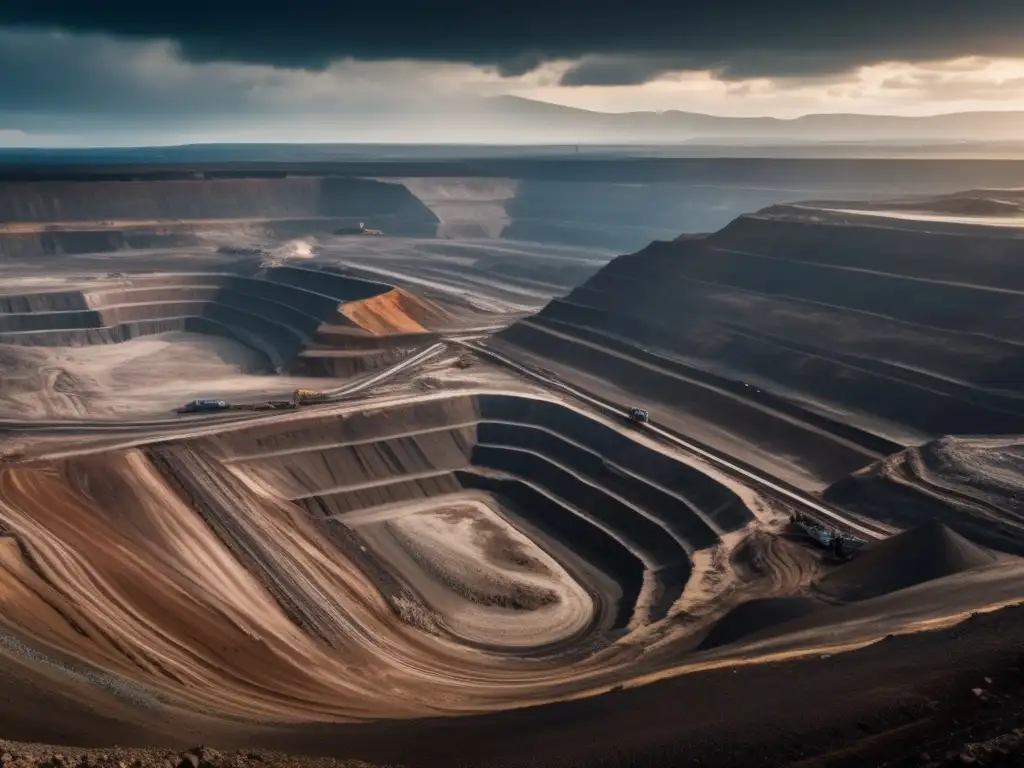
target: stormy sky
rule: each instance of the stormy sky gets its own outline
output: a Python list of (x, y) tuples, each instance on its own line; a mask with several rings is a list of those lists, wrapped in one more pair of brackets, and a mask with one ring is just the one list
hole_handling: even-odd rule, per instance
[(1024, 3), (1019, 0), (861, 0), (851, 4), (803, 0), (721, 0), (717, 2), (573, 0), (464, 2), (253, 2), (35, 0), (0, 4), (0, 144), (165, 143), (213, 140), (386, 141), (471, 141), (479, 133), (500, 140), (487, 118), (488, 97), (510, 94), (599, 111), (680, 110), (728, 115), (789, 117), (814, 112), (859, 112), (918, 115), (952, 111), (1024, 109)]

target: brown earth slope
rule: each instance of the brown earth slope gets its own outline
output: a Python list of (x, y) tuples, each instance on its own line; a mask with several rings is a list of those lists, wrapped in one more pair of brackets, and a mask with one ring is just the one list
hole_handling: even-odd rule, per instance
[[(113, 743), (182, 748), (211, 741), (217, 748), (273, 748), (410, 765), (577, 764), (609, 755), (654, 760), (668, 745), (677, 764), (679, 755), (734, 761), (740, 753), (777, 758), (786, 745), (765, 733), (815, 734), (817, 753), (857, 737), (835, 730), (879, 707), (896, 707), (901, 723), (921, 716), (906, 700), (925, 695), (930, 681), (916, 661), (954, 652), (990, 664), (1005, 649), (988, 634), (980, 647), (923, 639), (914, 664), (894, 666), (887, 656), (838, 661), (844, 652), (896, 632), (936, 625), (1021, 596), (1020, 566), (973, 570), (953, 594), (934, 589), (905, 600), (894, 594), (830, 610), (861, 610), (823, 628), (807, 600), (748, 603), (718, 623), (719, 637), (691, 657), (700, 629), (681, 594), (704, 556), (757, 522), (734, 488), (605, 420), (553, 400), (505, 395), (438, 397), (436, 393), (368, 409), (364, 403), (274, 417), (199, 437), (174, 439), (135, 448), (5, 465), (0, 474), (0, 677), (10, 694), (0, 706), (6, 737), (104, 747)], [(761, 530), (742, 553), (744, 590), (783, 597), (805, 591), (814, 555), (776, 560), (772, 534)], [(886, 682), (883, 692), (865, 684), (836, 699), (833, 687), (848, 674)], [(734, 732), (726, 755), (705, 739), (717, 721)], [(837, 658), (807, 678), (793, 655)], [(688, 717), (656, 717), (671, 699), (676, 708), (701, 703)], [(765, 671), (716, 667), (754, 663)]]
[[(210, 437), (0, 468), (0, 630), (20, 639), (20, 646), (0, 650), (31, 666), (36, 658), (74, 658), (79, 668), (143, 699), (228, 716), (279, 722), (322, 722), (479, 712), (589, 689), (629, 669), (594, 653), (611, 646), (625, 629), (640, 629), (670, 614), (690, 571), (689, 552), (714, 545), (723, 532), (743, 528), (752, 518), (735, 494), (710, 477), (632, 444), (628, 437), (551, 401), (498, 397), (456, 397), (325, 417), (307, 411)], [(613, 473), (593, 451), (603, 446), (618, 454), (619, 469)]]
[(937, 579), (996, 564), (997, 557), (991, 552), (963, 538), (940, 523), (931, 521), (874, 545), (851, 562), (829, 574), (818, 583), (818, 588), (823, 594), (845, 601), (868, 599)]
[(436, 304), (402, 289), (395, 288), (382, 294), (366, 299), (345, 304), (341, 308), (341, 313), (356, 325), (376, 336), (400, 333), (413, 333), (424, 332), (442, 325), (448, 318), (448, 313)]

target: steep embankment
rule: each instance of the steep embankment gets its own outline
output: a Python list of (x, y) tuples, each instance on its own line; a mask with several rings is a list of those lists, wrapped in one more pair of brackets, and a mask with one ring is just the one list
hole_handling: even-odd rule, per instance
[(0, 182), (0, 218), (8, 230), (17, 231), (19, 225), (36, 224), (87, 223), (107, 225), (196, 220), (339, 218), (372, 217), (408, 218), (417, 223), (431, 223), (437, 220), (403, 185), (365, 179), (333, 177), (280, 177), (210, 178), (166, 180), (53, 182)]
[(432, 302), (401, 289), (392, 289), (384, 293), (365, 299), (344, 304), (341, 308), (341, 313), (359, 327), (375, 336), (405, 333), (421, 333), (444, 324), (450, 318), (446, 311)]
[[(437, 235), (448, 238), (497, 238), (569, 244), (631, 252), (655, 240), (670, 240), (680, 232), (711, 232), (747, 212), (800, 199), (861, 200), (902, 193), (921, 196), (954, 191), (968, 184), (1019, 184), (1009, 169), (982, 175), (939, 163), (896, 164), (810, 161), (678, 160), (625, 161), (620, 172), (587, 160), (510, 164), (503, 168), (507, 176), (393, 178), (404, 185), (439, 218)], [(994, 196), (984, 191), (959, 195), (945, 208), (959, 214), (1005, 213), (1014, 209), (1013, 194)], [(918, 210), (922, 203), (936, 210), (930, 198), (919, 197), (906, 210)]]
[(1018, 320), (1024, 313), (1024, 229), (957, 220), (922, 223), (919, 218), (795, 206), (771, 209), (741, 218), (714, 235), (653, 244), (641, 252), (616, 259), (578, 289), (500, 335), (502, 347), (550, 359), (624, 389), (662, 414), (684, 413), (692, 433), (724, 449), (734, 449), (736, 440), (752, 445), (747, 459), (778, 473), (780, 455), (799, 469), (792, 474), (812, 486), (837, 479), (911, 442), (948, 433), (1001, 433), (1024, 430), (1024, 331)]
[[(536, 241), (629, 252), (655, 240), (672, 239), (679, 231), (708, 233), (745, 212), (799, 199), (865, 199), (881, 190), (920, 195), (985, 185), (1009, 186), (1020, 182), (1013, 164), (942, 162), (891, 162), (668, 158), (604, 157), (455, 159), (418, 162), (364, 162), (352, 157), (327, 165), (319, 176), (315, 162), (293, 166), (295, 174), (240, 164), (218, 170), (203, 162), (197, 174), (181, 166), (115, 166), (10, 168), (0, 186), (0, 221), (17, 224), (0, 238), (0, 257), (99, 252), (124, 249), (191, 246), (210, 241), (211, 228), (259, 237), (324, 235), (361, 221), (386, 233), (459, 239), (476, 238)], [(975, 210), (995, 210), (987, 204)]]
[(838, 481), (827, 489), (825, 499), (863, 515), (900, 527), (911, 527), (925, 520), (937, 520), (969, 538), (994, 549), (1024, 555), (1024, 514), (1020, 502), (1024, 487), (1024, 440), (1018, 437), (994, 438), (960, 438), (946, 437), (893, 455), (869, 468)]
[(709, 650), (740, 641), (762, 631), (775, 628), (795, 620), (820, 613), (828, 607), (826, 603), (812, 597), (798, 596), (760, 598), (741, 603), (733, 608), (714, 624), (698, 645), (698, 650)]
[[(316, 359), (344, 352), (347, 373), (376, 369), (426, 342), (423, 324), (441, 320), (443, 312), (426, 301), (382, 283), (315, 270), (284, 266), (267, 269), (259, 276), (218, 273), (181, 273), (105, 279), (89, 282), (82, 290), (0, 297), (0, 344), (56, 347), (114, 343), (152, 334), (181, 331), (223, 336), (255, 350), (278, 369), (296, 367), (314, 373), (336, 373), (342, 369), (332, 363), (317, 369)], [(343, 334), (321, 334), (322, 329), (345, 329)], [(374, 341), (383, 336), (387, 343)]]
[(821, 579), (817, 587), (824, 595), (844, 601), (856, 601), (865, 600), (942, 578), (993, 565), (998, 560), (993, 553), (967, 540), (940, 523), (931, 521), (874, 545), (856, 558)]
[(401, 184), (354, 178), (277, 176), (268, 178), (254, 176), (246, 178), (153, 179), (132, 181), (0, 182), (0, 256), (10, 258), (66, 253), (109, 252), (123, 249), (186, 246), (202, 242), (215, 231), (247, 226), (249, 236), (263, 228), (271, 237), (296, 229), (303, 234), (330, 233), (341, 224), (361, 221), (392, 234), (434, 235), (438, 218)]

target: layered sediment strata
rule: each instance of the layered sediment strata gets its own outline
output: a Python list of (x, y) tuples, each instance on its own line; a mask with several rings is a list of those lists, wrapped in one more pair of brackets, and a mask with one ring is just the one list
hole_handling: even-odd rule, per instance
[[(743, 663), (874, 641), (887, 634), (1020, 596), (1020, 569), (943, 529), (909, 532), (818, 579), (823, 566), (812, 552), (761, 529), (747, 530), (753, 516), (731, 488), (617, 425), (553, 400), (503, 394), (419, 397), (317, 413), (308, 411), (134, 448), (3, 466), (0, 476), (0, 667), (20, 670), (12, 689), (35, 696), (43, 680), (80, 736), (82, 712), (108, 713), (103, 738), (140, 733), (138, 723), (181, 722), (224, 741), (333, 734), (380, 740), (417, 724), (366, 722), (512, 710), (581, 697), (636, 683), (742, 659)], [(696, 575), (713, 580), (728, 575), (713, 560), (726, 554), (723, 539), (744, 540), (733, 552), (736, 579), (698, 616), (680, 592)], [(32, 733), (39, 714), (25, 714), (11, 727), (14, 734)], [(468, 718), (459, 725), (487, 728), (486, 722)]]
[(1020, 500), (1024, 478), (1024, 441), (1018, 436), (1001, 437), (947, 437), (899, 452), (872, 466), (836, 482), (826, 490), (825, 498), (864, 516), (897, 527), (910, 527), (927, 520), (938, 521), (965, 536), (995, 550), (1024, 555), (1024, 516), (1021, 511)]
[(555, 698), (608, 672), (593, 654), (623, 634), (669, 616), (691, 569), (691, 553), (746, 525), (753, 517), (732, 491), (696, 470), (644, 449), (616, 430), (554, 402), (493, 394), (429, 400), (345, 415), (274, 420), (203, 437), (0, 470), (0, 517), (9, 550), (2, 573), (4, 610), (0, 622), (31, 646), (75, 656), (85, 668), (97, 668), (154, 698), (218, 713), (281, 721), (354, 719), (492, 710), (520, 700)]
[(782, 475), (786, 461), (796, 468), (787, 479), (818, 488), (909, 444), (949, 433), (989, 434), (1024, 431), (1020, 314), (1024, 313), (1023, 231), (1007, 218), (1002, 226), (969, 218), (922, 223), (919, 214), (903, 216), (816, 206), (783, 206), (742, 217), (713, 235), (656, 243), (633, 255), (618, 258), (569, 295), (551, 302), (539, 315), (517, 323), (498, 337), (499, 347), (558, 362), (568, 374), (603, 380), (659, 411), (684, 413), (690, 434), (736, 455), (732, 441), (748, 443), (748, 462)]
[(0, 258), (8, 258), (117, 251), (134, 249), (193, 246), (210, 240), (210, 233), (247, 228), (273, 238), (329, 233), (341, 226), (365, 220), (391, 234), (431, 236), (436, 233), (438, 218), (402, 185), (367, 179), (323, 176), (292, 177), (251, 175), (239, 178), (201, 178), (7, 182), (0, 184)]
[[(344, 375), (381, 368), (411, 349), (421, 346), (430, 336), (420, 321), (433, 322), (444, 316), (427, 301), (398, 292), (386, 284), (315, 270), (284, 266), (267, 269), (263, 276), (211, 273), (180, 273), (106, 280), (78, 291), (0, 297), (0, 343), (48, 346), (75, 346), (100, 343), (114, 343), (150, 334), (181, 331), (220, 335), (236, 340), (264, 355), (273, 367), (280, 369), (291, 367), (320, 375)], [(345, 328), (348, 338), (367, 340), (361, 345), (353, 345), (343, 363), (336, 357), (341, 336), (319, 333), (322, 328)], [(370, 338), (403, 331), (405, 344), (373, 344)]]
[[(259, 487), (295, 502), (312, 515), (345, 520), (366, 508), (413, 502), (472, 490), (497, 495), (511, 519), (519, 519), (588, 559), (618, 585), (619, 596), (612, 607), (616, 626), (635, 626), (664, 618), (681, 595), (691, 571), (693, 551), (714, 546), (725, 532), (738, 530), (754, 518), (733, 492), (705, 475), (638, 444), (616, 430), (554, 402), (494, 395), (458, 398), (321, 422), (317, 434), (281, 434), (261, 428), (236, 437), (229, 434), (216, 438), (212, 450)], [(234, 440), (246, 440), (245, 454)]]

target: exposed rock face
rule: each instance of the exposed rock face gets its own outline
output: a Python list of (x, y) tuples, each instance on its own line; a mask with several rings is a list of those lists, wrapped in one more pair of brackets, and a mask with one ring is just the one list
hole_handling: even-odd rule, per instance
[(898, 452), (864, 470), (839, 480), (826, 490), (825, 499), (866, 516), (899, 527), (913, 527), (924, 521), (936, 520), (979, 543), (997, 550), (1024, 555), (1024, 519), (1021, 514), (1020, 500), (1024, 484), (1024, 440), (1019, 436), (1002, 437), (944, 438)]
[[(819, 206), (783, 206), (742, 217), (714, 235), (653, 244), (634, 255), (619, 257), (568, 296), (552, 301), (539, 315), (513, 326), (501, 336), (503, 342), (611, 381), (647, 402), (669, 404), (769, 452), (796, 456), (812, 474), (829, 482), (907, 444), (950, 433), (995, 434), (1024, 431), (1024, 323), (1024, 229), (954, 218), (943, 213), (842, 210)], [(621, 363), (622, 354), (649, 367)]]
[(361, 178), (305, 177), (93, 181), (0, 182), (0, 236), (0, 257), (9, 259), (62, 254), (101, 253), (135, 249), (185, 247), (215, 241), (215, 232), (243, 230), (269, 239), (305, 235), (328, 235), (337, 229), (363, 220), (392, 234), (433, 236), (439, 219), (402, 185)]
[(403, 218), (409, 222), (434, 223), (437, 218), (402, 185), (365, 179), (309, 176), (304, 177), (171, 180), (52, 182), (0, 182), (0, 221), (27, 223), (59, 223), (88, 222), (100, 224), (249, 219), (355, 218), (376, 221), (376, 217)]

